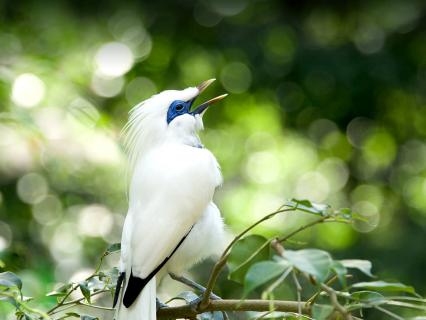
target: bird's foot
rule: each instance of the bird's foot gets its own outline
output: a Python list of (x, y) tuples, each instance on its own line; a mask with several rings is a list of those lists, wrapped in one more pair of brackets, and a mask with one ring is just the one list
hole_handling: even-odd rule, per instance
[(167, 305), (163, 303), (157, 298), (156, 299), (156, 310), (158, 311), (159, 309), (168, 307)]
[(188, 304), (190, 307), (192, 311), (197, 312), (199, 307), (199, 305), (202, 300), (203, 296), (202, 295), (198, 297), (188, 303)]

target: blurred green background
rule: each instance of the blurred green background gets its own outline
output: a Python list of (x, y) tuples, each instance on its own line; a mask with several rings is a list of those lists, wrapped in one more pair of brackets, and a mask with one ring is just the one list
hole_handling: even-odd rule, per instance
[[(217, 157), (222, 167), (225, 182), (216, 199), (231, 233), (239, 231), (292, 197), (305, 198), (339, 207), (349, 207), (365, 216), (369, 222), (352, 226), (324, 225), (305, 233), (299, 240), (332, 252), (335, 257), (370, 259), (381, 278), (415, 285), (419, 293), (426, 293), (426, 141), (426, 36), (425, 3), (421, 1), (346, 1), (339, 4), (300, 2), (234, 0), (191, 1), (181, 0), (171, 2), (55, 1), (0, 2), (0, 258), (4, 265), (1, 270), (12, 270), (23, 278), (25, 295), (41, 297), (56, 283), (76, 279), (91, 271), (108, 243), (118, 242), (126, 209), (125, 157), (120, 141), (120, 133), (131, 107), (158, 91), (197, 85), (204, 80), (215, 77), (218, 82), (202, 95), (206, 99), (225, 92), (230, 96), (206, 114), (202, 141)], [(266, 235), (281, 234), (303, 222), (297, 214), (275, 219), (256, 231)], [(197, 267), (193, 276), (204, 279), (210, 270), (205, 267)], [(12, 310), (0, 304), (0, 314)], [(223, 295), (227, 297), (226, 283), (223, 279)], [(53, 303), (45, 297), (43, 304)], [(112, 267), (116, 260), (106, 261)]]

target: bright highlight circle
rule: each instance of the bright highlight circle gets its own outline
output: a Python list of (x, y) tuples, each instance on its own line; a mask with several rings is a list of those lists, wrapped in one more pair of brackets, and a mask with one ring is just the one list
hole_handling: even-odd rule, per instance
[(97, 69), (100, 75), (108, 77), (118, 77), (123, 75), (130, 70), (133, 65), (134, 61), (134, 56), (132, 52), (128, 46), (122, 43), (118, 42), (111, 42), (103, 45), (99, 48), (95, 56), (95, 61)]
[(13, 82), (11, 98), (14, 103), (19, 106), (26, 108), (31, 108), (37, 105), (41, 102), (44, 97), (45, 93), (45, 84), (40, 78), (33, 74), (29, 73), (25, 73), (18, 76)]

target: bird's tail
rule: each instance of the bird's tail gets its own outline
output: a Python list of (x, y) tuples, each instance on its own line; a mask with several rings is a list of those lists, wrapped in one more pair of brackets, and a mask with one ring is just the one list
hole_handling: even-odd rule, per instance
[(123, 304), (123, 294), (125, 290), (122, 290), (119, 299), (119, 303), (117, 307), (115, 319), (118, 320), (156, 320), (156, 280), (154, 276), (146, 285), (141, 292), (138, 297), (130, 307), (126, 308)]

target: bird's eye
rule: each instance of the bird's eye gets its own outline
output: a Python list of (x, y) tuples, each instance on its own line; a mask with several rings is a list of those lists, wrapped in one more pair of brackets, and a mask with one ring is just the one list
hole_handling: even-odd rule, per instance
[(178, 104), (178, 106), (177, 104), (175, 108), (176, 110), (177, 111), (181, 111), (185, 108), (184, 107), (182, 104)]

